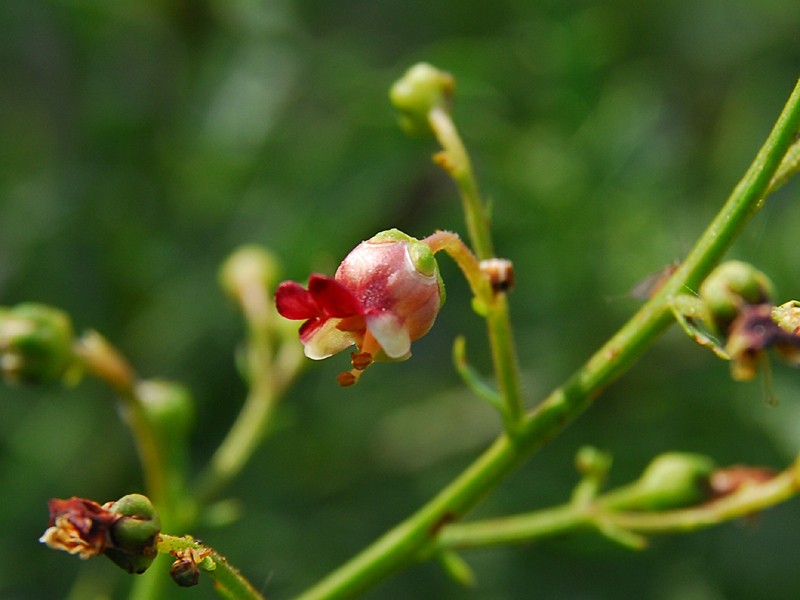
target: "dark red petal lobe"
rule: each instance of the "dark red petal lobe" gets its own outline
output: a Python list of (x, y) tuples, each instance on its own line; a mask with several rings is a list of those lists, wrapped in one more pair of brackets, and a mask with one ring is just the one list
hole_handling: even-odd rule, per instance
[(113, 514), (94, 501), (76, 497), (68, 499), (51, 499), (48, 504), (51, 526), (55, 525), (58, 518), (66, 518), (80, 533), (82, 539), (93, 546), (102, 548), (108, 530), (116, 521), (120, 519), (121, 515)]
[(340, 318), (358, 315), (364, 313), (360, 303), (350, 290), (334, 278), (317, 275), (312, 275), (309, 279), (308, 291), (326, 316)]
[(306, 321), (300, 328), (298, 333), (301, 340), (304, 343), (308, 341), (317, 329), (318, 329), (325, 323), (327, 319), (321, 318), (313, 318)]
[(321, 309), (313, 297), (311, 293), (298, 283), (293, 281), (285, 281), (280, 284), (277, 289), (275, 299), (277, 310), (282, 316), (289, 319), (300, 320), (314, 318), (322, 316)]

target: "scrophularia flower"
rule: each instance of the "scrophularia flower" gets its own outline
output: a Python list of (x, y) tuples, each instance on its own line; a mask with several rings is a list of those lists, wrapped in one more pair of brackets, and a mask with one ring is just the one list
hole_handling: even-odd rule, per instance
[(53, 549), (62, 550), (79, 557), (84, 560), (102, 554), (106, 548), (109, 528), (122, 517), (113, 513), (94, 501), (76, 497), (66, 499), (53, 499), (49, 501), (50, 525), (39, 541)]
[(299, 332), (306, 356), (316, 360), (324, 359), (355, 344), (357, 351), (352, 353), (352, 370), (338, 375), (339, 384), (345, 386), (355, 383), (364, 369), (375, 360), (406, 360), (410, 355), (410, 344), (429, 331), (445, 298), (444, 289), (433, 253), (428, 245), (393, 228), (382, 232), (363, 242), (350, 252), (337, 269), (334, 278), (312, 273), (306, 288), (294, 281), (283, 282), (276, 291), (276, 305), (279, 313), (288, 319), (305, 320)]
[(160, 519), (154, 507), (148, 498), (139, 494), (129, 494), (116, 501), (108, 502), (102, 505), (91, 500), (77, 497), (66, 499), (51, 499), (48, 504), (50, 516), (49, 526), (39, 540), (50, 548), (67, 552), (85, 559), (104, 554), (120, 567), (131, 573), (143, 573), (150, 565), (157, 554), (156, 539), (160, 531)]

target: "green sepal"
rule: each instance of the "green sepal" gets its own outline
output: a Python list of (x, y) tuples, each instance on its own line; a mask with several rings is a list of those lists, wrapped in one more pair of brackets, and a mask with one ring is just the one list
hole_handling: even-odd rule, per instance
[(444, 550), (437, 554), (438, 560), (445, 572), (449, 576), (458, 584), (466, 588), (474, 588), (476, 584), (476, 577), (473, 570), (468, 564), (460, 555), (453, 551), (448, 550)]
[(382, 231), (374, 235), (367, 242), (375, 244), (397, 242), (407, 242), (409, 255), (416, 270), (425, 276), (429, 276), (436, 275), (438, 281), (440, 300), (440, 307), (444, 305), (446, 298), (446, 291), (444, 283), (441, 277), (436, 258), (429, 245), (395, 228)]

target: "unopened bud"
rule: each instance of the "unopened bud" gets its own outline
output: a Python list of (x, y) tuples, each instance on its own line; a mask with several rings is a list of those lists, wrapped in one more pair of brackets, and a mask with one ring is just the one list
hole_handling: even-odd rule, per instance
[(447, 108), (451, 99), (455, 84), (453, 76), (426, 63), (418, 63), (407, 70), (403, 77), (394, 83), (390, 90), (390, 99), (395, 108), (401, 113), (401, 125), (407, 132), (415, 135), (429, 133), (431, 129), (428, 120), (428, 115), (433, 108)]
[(149, 420), (156, 430), (165, 438), (176, 436), (182, 440), (188, 433), (194, 420), (194, 402), (188, 389), (181, 384), (160, 380), (146, 380), (137, 384), (136, 393)]
[(715, 466), (713, 461), (705, 456), (687, 453), (668, 453), (658, 457), (652, 461), (644, 471), (637, 484), (643, 494), (642, 498), (652, 509), (662, 509), (694, 504), (704, 499), (707, 492), (706, 487), (708, 478)]
[(263, 248), (253, 245), (248, 245), (240, 248), (233, 252), (225, 261), (220, 269), (219, 278), (221, 286), (227, 294), (238, 302), (243, 303), (252, 289), (271, 290), (277, 283), (279, 276), (279, 269), (278, 262), (272, 254)]
[(714, 462), (708, 457), (695, 454), (674, 452), (658, 456), (650, 463), (637, 481), (606, 496), (606, 502), (619, 509), (632, 510), (663, 510), (692, 505), (705, 500), (709, 495), (708, 480), (715, 467)]
[(63, 311), (44, 305), (32, 303), (24, 303), (11, 308), (0, 309), (0, 375), (8, 381), (18, 383), (43, 383), (63, 379), (70, 367), (75, 365), (73, 350), (74, 334), (70, 319)]
[(706, 279), (700, 287), (700, 296), (707, 306), (716, 326), (722, 334), (726, 334), (729, 325), (735, 320), (743, 306), (760, 304), (768, 302), (772, 295), (772, 284), (766, 275), (749, 264), (741, 261), (728, 261), (718, 266)]

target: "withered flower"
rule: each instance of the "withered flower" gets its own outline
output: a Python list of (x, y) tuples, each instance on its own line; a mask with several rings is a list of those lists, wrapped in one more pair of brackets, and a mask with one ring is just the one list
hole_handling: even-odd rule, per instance
[(52, 549), (62, 550), (85, 559), (104, 554), (120, 567), (131, 573), (141, 574), (148, 568), (157, 554), (156, 544), (160, 529), (160, 520), (149, 498), (139, 494), (129, 494), (116, 501), (101, 505), (91, 500), (75, 497), (67, 499), (53, 499), (49, 501), (50, 525), (39, 540)]
[(52, 499), (48, 504), (50, 515), (50, 526), (38, 540), (53, 549), (66, 551), (85, 560), (103, 553), (107, 545), (109, 529), (122, 516), (112, 513), (94, 501), (76, 497), (66, 499)]

